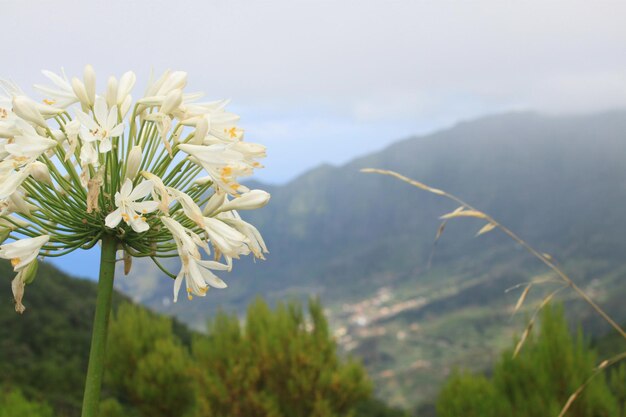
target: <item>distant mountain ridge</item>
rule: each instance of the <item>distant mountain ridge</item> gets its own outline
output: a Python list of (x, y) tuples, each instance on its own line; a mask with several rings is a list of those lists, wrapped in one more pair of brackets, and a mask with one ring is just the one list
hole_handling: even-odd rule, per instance
[[(151, 266), (138, 262), (132, 276), (117, 280), (118, 288), (144, 304), (200, 327), (216, 307), (240, 311), (258, 293), (272, 300), (318, 294), (328, 306), (342, 346), (364, 358), (370, 369), (382, 379), (398, 404), (428, 396), (427, 384), (433, 385), (445, 375), (446, 369), (437, 370), (434, 382), (424, 379), (445, 361), (480, 366), (503, 345), (509, 345), (512, 329), (519, 329), (507, 310), (519, 294), (503, 295), (505, 289), (546, 271), (496, 233), (473, 238), (482, 224), (477, 221), (452, 221), (436, 248), (430, 270), (428, 266), (440, 214), (456, 209), (455, 205), (388, 177), (360, 173), (360, 168), (371, 167), (394, 170), (425, 183), (458, 195), (512, 228), (532, 244), (555, 257), (622, 321), (626, 320), (626, 310), (618, 300), (626, 294), (626, 286), (619, 285), (626, 245), (626, 219), (621, 212), (626, 203), (626, 110), (583, 116), (549, 117), (533, 113), (517, 113), (497, 115), (466, 122), (429, 135), (402, 140), (381, 151), (340, 166), (320, 166), (284, 185), (271, 187), (272, 199), (267, 208), (242, 215), (260, 229), (271, 252), (266, 262), (238, 261), (232, 274), (222, 276), (230, 287), (223, 291), (211, 291), (207, 298), (171, 304), (172, 283)], [(466, 347), (454, 336), (453, 329), (470, 334)], [(410, 396), (411, 390), (421, 390), (422, 394)], [(580, 319), (589, 316), (581, 310)]]

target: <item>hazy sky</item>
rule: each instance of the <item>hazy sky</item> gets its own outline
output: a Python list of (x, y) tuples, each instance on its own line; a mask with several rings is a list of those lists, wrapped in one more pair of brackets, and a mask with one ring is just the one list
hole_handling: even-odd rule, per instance
[(231, 109), (241, 114), (247, 140), (268, 145), (267, 167), (256, 178), (271, 182), (284, 182), (322, 162), (340, 163), (381, 148), (395, 140), (480, 115), (514, 109), (530, 109), (548, 112), (588, 112), (626, 106), (626, 1), (369, 1), (309, 1), (287, 0), (261, 1), (220, 0), (196, 1), (0, 1), (2, 51), (0, 77), (11, 78), (24, 87), (44, 80), (39, 69), (66, 70), (69, 75), (80, 74), (85, 63), (92, 63), (100, 76), (99, 89), (103, 89), (107, 75), (134, 69), (140, 81), (135, 93), (140, 93), (150, 70), (181, 69), (189, 72), (191, 90), (204, 90), (210, 98), (233, 98)]

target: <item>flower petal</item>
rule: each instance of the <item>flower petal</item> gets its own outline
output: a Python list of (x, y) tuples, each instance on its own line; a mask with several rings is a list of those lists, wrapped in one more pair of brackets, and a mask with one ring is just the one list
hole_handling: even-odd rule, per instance
[(174, 302), (177, 302), (178, 294), (180, 290), (182, 283), (184, 275), (184, 271), (181, 269), (175, 280), (174, 285), (173, 291), (174, 295)]
[(143, 213), (144, 214), (153, 212), (157, 210), (159, 206), (159, 202), (155, 201), (144, 201), (140, 202), (133, 202), (128, 205), (131, 209), (139, 213)]
[(117, 208), (117, 209), (109, 214), (105, 219), (105, 223), (106, 227), (111, 228), (115, 228), (120, 223), (122, 219), (121, 212), (121, 208)]
[[(145, 197), (152, 192), (153, 187), (153, 183), (150, 181), (144, 181), (136, 186), (128, 196), (128, 200), (135, 201)], [(126, 181), (130, 183), (130, 179)]]

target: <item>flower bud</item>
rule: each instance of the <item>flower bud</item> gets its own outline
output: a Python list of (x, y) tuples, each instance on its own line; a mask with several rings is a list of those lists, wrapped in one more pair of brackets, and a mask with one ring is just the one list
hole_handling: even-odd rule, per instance
[(73, 91), (83, 107), (86, 108), (90, 107), (92, 104), (90, 103), (88, 95), (84, 83), (78, 79), (74, 77), (71, 82)]
[(254, 210), (265, 206), (270, 201), (270, 194), (262, 190), (252, 190), (228, 202), (225, 202), (218, 211), (245, 210)]
[(186, 86), (187, 82), (187, 73), (183, 71), (177, 71), (168, 73), (160, 86), (156, 95), (166, 95), (172, 91), (176, 89), (182, 89)]
[(170, 114), (178, 108), (182, 102), (182, 90), (176, 89), (168, 93), (164, 100), (160, 110), (160, 113), (166, 114)]
[(39, 161), (35, 161), (30, 164), (30, 174), (36, 181), (46, 183), (53, 187), (53, 185), (47, 165)]
[(35, 211), (39, 209), (38, 207), (26, 201), (22, 195), (18, 192), (14, 192), (11, 196), (10, 195), (8, 208), (9, 212), (18, 213), (29, 215), (31, 211)]
[(89, 105), (91, 106), (95, 103), (96, 89), (96, 75), (94, 69), (91, 65), (86, 65), (84, 69), (84, 84), (87, 97), (89, 101)]
[(32, 124), (46, 128), (47, 125), (43, 117), (35, 105), (35, 102), (27, 97), (23, 96), (14, 96), (12, 102), (13, 110), (16, 115)]
[(111, 108), (119, 103), (117, 103), (118, 89), (118, 83), (115, 77), (111, 76), (108, 80), (106, 93), (106, 97), (107, 107)]
[(125, 118), (127, 114), (130, 109), (132, 102), (132, 97), (128, 94), (120, 107), (120, 112), (122, 116), (122, 118)]
[(135, 145), (131, 150), (128, 157), (126, 168), (126, 172), (123, 180), (127, 179), (134, 180), (138, 173), (141, 164), (142, 158), (142, 150), (140, 145)]
[(223, 205), (226, 199), (226, 193), (218, 191), (216, 191), (209, 199), (203, 211), (203, 216), (208, 216), (212, 215), (217, 212), (219, 208)]
[(205, 117), (200, 118), (196, 124), (196, 129), (194, 133), (194, 137), (188, 142), (196, 145), (202, 145), (205, 138), (207, 134), (209, 129), (208, 121)]
[(117, 96), (116, 101), (118, 105), (120, 105), (125, 102), (135, 84), (136, 80), (136, 76), (133, 71), (129, 71), (122, 75), (120, 79), (119, 87), (117, 91)]

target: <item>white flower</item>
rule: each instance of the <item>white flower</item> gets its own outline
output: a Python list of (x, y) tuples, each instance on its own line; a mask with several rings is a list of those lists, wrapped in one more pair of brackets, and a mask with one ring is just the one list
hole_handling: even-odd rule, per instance
[(230, 201), (226, 200), (219, 209), (220, 212), (235, 210), (252, 210), (264, 207), (270, 201), (270, 194), (262, 190), (251, 190)]
[(154, 187), (152, 192), (152, 196), (154, 200), (158, 200), (160, 202), (159, 206), (159, 210), (167, 214), (169, 211), (169, 207), (171, 199), (167, 188), (159, 177), (149, 172), (144, 171), (140, 174), (148, 180), (153, 183)]
[(186, 86), (187, 80), (187, 73), (182, 71), (173, 71), (167, 70), (157, 81), (153, 81), (151, 76), (148, 86), (146, 90), (145, 97), (158, 96), (165, 96), (173, 90), (176, 89), (182, 89)]
[(189, 299), (192, 300), (192, 294), (199, 296), (205, 296), (210, 286), (216, 288), (227, 288), (227, 284), (210, 271), (211, 269), (218, 270), (227, 270), (229, 267), (218, 262), (214, 261), (199, 260), (192, 257), (187, 257), (187, 266), (182, 268), (176, 278), (174, 285), (174, 302), (176, 302), (183, 278), (185, 279)]
[(252, 167), (244, 160), (244, 156), (239, 152), (232, 149), (230, 145), (217, 144), (207, 146), (201, 145), (181, 144), (177, 146), (183, 151), (193, 157), (193, 161), (202, 166), (209, 174), (214, 182), (222, 189), (233, 195), (237, 195), (242, 192), (246, 192), (249, 190), (237, 182), (236, 177), (248, 176), (252, 174)]
[(18, 120), (16, 123), (16, 127), (20, 130), (21, 134), (15, 136), (11, 142), (7, 143), (4, 147), (5, 151), (16, 157), (23, 157), (33, 159), (37, 158), (43, 154), (43, 153), (57, 145), (55, 140), (39, 135), (33, 127), (22, 120)]
[(218, 217), (220, 220), (234, 228), (243, 234), (247, 239), (247, 245), (253, 253), (256, 258), (265, 260), (264, 254), (269, 252), (261, 235), (257, 229), (252, 225), (242, 220), (236, 211), (232, 211), (228, 213), (221, 213)]
[(18, 171), (13, 171), (8, 174), (0, 178), (1, 181), (0, 186), (0, 200), (4, 200), (9, 198), (17, 190), (30, 174), (30, 170), (26, 167)]
[(95, 101), (95, 86), (96, 82), (95, 77), (95, 71), (91, 65), (86, 65), (84, 71), (84, 83), (77, 78), (73, 78), (71, 82), (72, 88), (76, 96), (85, 110), (94, 105)]
[(210, 143), (217, 143), (216, 141), (228, 143), (241, 140), (243, 137), (243, 130), (237, 127), (237, 122), (241, 119), (238, 115), (225, 111), (224, 106), (229, 102), (226, 100), (209, 103), (197, 103), (187, 104), (183, 107), (185, 119), (180, 122), (185, 125), (198, 125), (200, 119), (206, 120), (208, 129), (208, 134), (215, 139)]
[(124, 131), (124, 124), (118, 122), (117, 107), (115, 106), (108, 110), (106, 100), (99, 96), (95, 101), (94, 112), (95, 119), (80, 110), (76, 110), (76, 115), (82, 124), (81, 132), (81, 136), (84, 141), (89, 142), (100, 141), (99, 149), (101, 153), (109, 152), (112, 147), (110, 138), (120, 136)]
[(204, 227), (204, 218), (201, 210), (190, 196), (185, 193), (178, 190), (170, 187), (166, 190), (168, 190), (169, 194), (178, 201), (181, 205), (185, 214), (189, 219), (193, 221), (200, 227)]
[(11, 286), (15, 302), (15, 311), (21, 314), (25, 311), (25, 306), (21, 303), (24, 295), (25, 285), (29, 283), (34, 279), (38, 269), (38, 261), (34, 258), (30, 263), (21, 269), (13, 280)]
[(68, 161), (69, 159), (74, 153), (79, 143), (78, 138), (80, 131), (81, 123), (77, 120), (73, 120), (65, 125), (65, 129), (68, 146), (67, 153), (66, 151), (65, 161)]
[(153, 184), (149, 181), (144, 181), (133, 189), (132, 182), (128, 178), (122, 186), (119, 192), (115, 193), (115, 204), (117, 209), (109, 214), (105, 220), (105, 225), (110, 228), (115, 228), (122, 220), (131, 226), (135, 232), (140, 233), (148, 230), (149, 226), (146, 222), (144, 215), (156, 211), (158, 207), (158, 202), (154, 201), (136, 201), (142, 199), (152, 192)]
[(14, 96), (12, 102), (13, 108), (13, 112), (22, 119), (34, 125), (45, 128), (48, 128), (44, 116), (48, 118), (52, 117), (55, 115), (63, 113), (63, 109), (58, 109), (48, 105), (40, 104), (25, 96)]
[(210, 270), (228, 270), (230, 266), (214, 261), (209, 261), (201, 260), (197, 245), (204, 246), (205, 245), (197, 235), (191, 231), (185, 228), (178, 222), (168, 217), (161, 217), (162, 222), (170, 231), (177, 245), (178, 251), (182, 265), (181, 269), (174, 282), (174, 302), (177, 302), (178, 296), (183, 279), (185, 280), (189, 299), (191, 299), (193, 294), (200, 296), (205, 296), (210, 286), (217, 288), (225, 288), (227, 285)]
[(228, 257), (238, 259), (240, 255), (246, 255), (250, 253), (250, 250), (248, 246), (249, 240), (245, 235), (218, 219), (205, 217), (204, 220), (204, 230), (208, 235), (211, 242), (221, 253)]
[(62, 77), (50, 71), (45, 70), (41, 72), (53, 83), (55, 87), (49, 87), (41, 85), (35, 85), (34, 88), (42, 93), (46, 96), (45, 103), (60, 108), (66, 108), (79, 101), (79, 100), (74, 91), (70, 82), (67, 78), (63, 69), (62, 70)]
[[(93, 247), (98, 239), (112, 239), (123, 249), (126, 273), (132, 256), (150, 256), (167, 275), (174, 277), (174, 301), (185, 280), (189, 299), (194, 295), (204, 296), (210, 287), (225, 288), (226, 284), (213, 273), (217, 270), (231, 271), (234, 259), (252, 253), (263, 260), (267, 248), (258, 230), (240, 218), (237, 210), (252, 210), (268, 204), (269, 194), (260, 190), (250, 190), (239, 183), (240, 178), (251, 175), (266, 152), (264, 146), (243, 141), (243, 130), (238, 126), (239, 116), (224, 110), (228, 101), (197, 102), (201, 94), (185, 92), (187, 73), (167, 70), (159, 79), (149, 81), (145, 96), (134, 102), (130, 94), (137, 80), (131, 70), (120, 77), (110, 76), (103, 91), (96, 91), (96, 72), (87, 64), (81, 77), (69, 77), (63, 72), (42, 71), (47, 82), (34, 88), (43, 94), (43, 101), (30, 99), (15, 83), (0, 79), (0, 257), (10, 259), (18, 274), (12, 284), (17, 311), (21, 312), (24, 287), (36, 269), (38, 252), (45, 257)], [(178, 253), (183, 265), (177, 277), (155, 258), (170, 258)], [(4, 245), (4, 241), (14, 236), (29, 237)], [(195, 178), (202, 168), (205, 178)]]
[(0, 245), (0, 258), (9, 259), (15, 271), (19, 271), (24, 268), (34, 260), (43, 246), (48, 242), (50, 237), (47, 234), (33, 238), (27, 238), (18, 240), (8, 244)]

